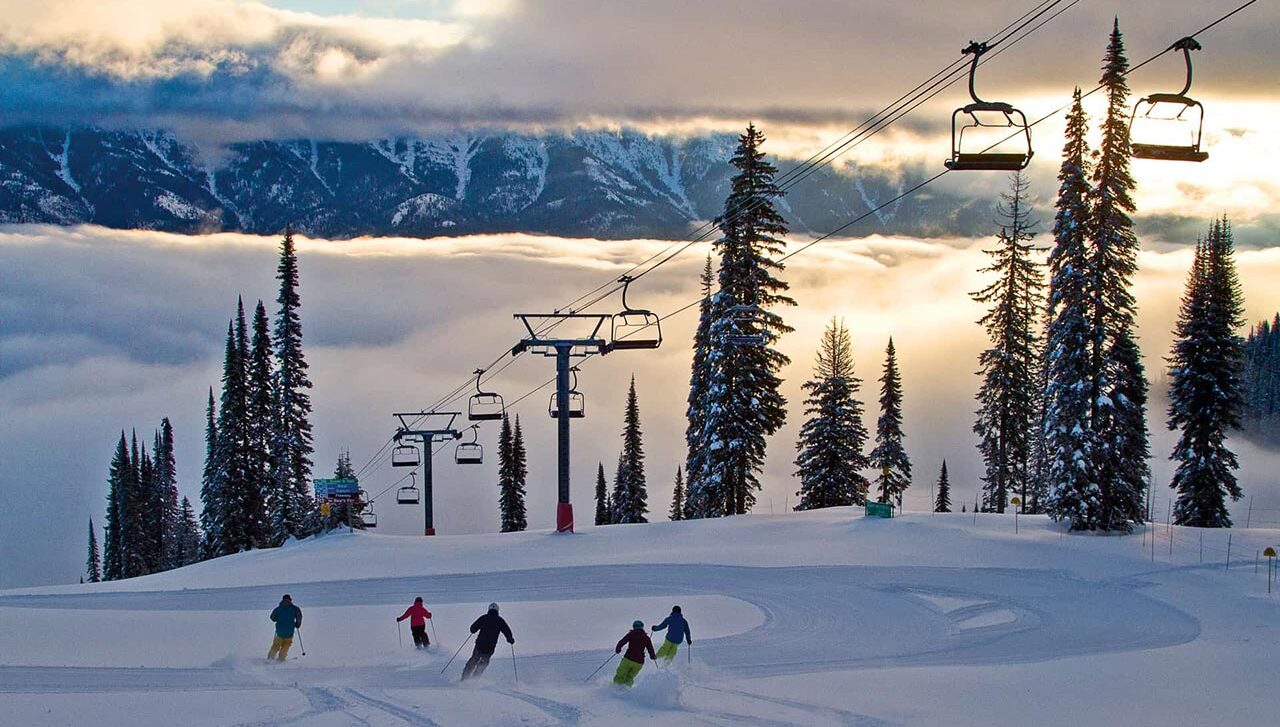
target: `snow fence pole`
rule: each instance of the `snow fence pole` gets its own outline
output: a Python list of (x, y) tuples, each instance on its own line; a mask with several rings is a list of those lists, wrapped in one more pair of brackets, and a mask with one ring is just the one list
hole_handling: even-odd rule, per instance
[(518, 684), (518, 672), (516, 660), (516, 656), (514, 651), (514, 647), (513, 643), (509, 643), (511, 651), (514, 681)]
[(445, 673), (452, 662), (471, 639), (475, 634), (470, 634), (464, 642), (446, 664), (440, 673), (443, 674)]
[(613, 658), (618, 655), (615, 651), (615, 654), (609, 656), (607, 660), (598, 667), (584, 680), (583, 684), (589, 683), (593, 677), (613, 660)]
[(1225, 570), (1229, 571), (1232, 542), (1232, 534), (1229, 533), (1227, 548), (1226, 566)]

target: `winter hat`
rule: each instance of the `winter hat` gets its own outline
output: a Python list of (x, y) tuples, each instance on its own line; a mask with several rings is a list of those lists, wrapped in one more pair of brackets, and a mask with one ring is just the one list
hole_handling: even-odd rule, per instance
[(415, 598), (415, 603), (421, 603), (423, 602), (423, 598), (420, 596)]
[(677, 605), (676, 605), (672, 607), (672, 613), (680, 614), (682, 611), (681, 612), (681, 607)]
[(289, 594), (285, 594), (282, 596), (282, 600), (291, 602), (291, 597)]
[(633, 628), (637, 629), (641, 629), (645, 626), (641, 620), (635, 620), (633, 623)]
[(491, 612), (499, 612), (499, 607), (497, 603), (490, 603), (487, 609)]

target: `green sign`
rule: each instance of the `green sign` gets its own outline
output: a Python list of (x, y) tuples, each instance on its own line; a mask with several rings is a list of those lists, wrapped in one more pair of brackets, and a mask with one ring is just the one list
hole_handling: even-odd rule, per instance
[(892, 504), (867, 501), (865, 508), (865, 516), (869, 517), (892, 518), (894, 509)]

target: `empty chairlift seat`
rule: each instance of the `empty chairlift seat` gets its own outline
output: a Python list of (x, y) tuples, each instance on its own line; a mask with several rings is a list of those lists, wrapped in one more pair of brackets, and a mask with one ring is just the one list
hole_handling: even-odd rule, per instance
[(481, 421), (502, 420), (505, 408), (503, 397), (497, 393), (483, 391), (479, 385), (484, 369), (478, 369), (474, 372), (476, 376), (476, 393), (471, 396), (468, 405), (468, 419), (472, 421)]
[[(569, 370), (572, 377), (572, 384), (568, 393), (568, 405), (567, 410), (569, 418), (583, 418), (585, 414), (585, 398), (583, 394), (577, 391), (578, 381), (577, 377), (578, 367), (573, 367)], [(559, 419), (558, 397), (556, 393), (551, 393), (548, 409), (550, 418)]]
[(1130, 123), (1131, 153), (1134, 158), (1167, 161), (1204, 162), (1209, 154), (1200, 149), (1203, 126), (1203, 106), (1197, 101), (1187, 96), (1192, 83), (1192, 66), (1190, 51), (1202, 49), (1197, 41), (1189, 37), (1180, 40), (1168, 49), (1182, 51), (1186, 66), (1186, 77), (1184, 87), (1179, 93), (1153, 93), (1142, 98), (1135, 104)]
[(969, 73), (969, 92), (973, 103), (955, 110), (952, 117), (952, 142), (951, 155), (945, 162), (946, 169), (953, 171), (1018, 171), (1026, 168), (1034, 154), (1031, 143), (1030, 127), (1023, 112), (1006, 103), (984, 101), (975, 94), (975, 73), (981, 57), (988, 49), (987, 43), (972, 42), (962, 53), (973, 56)]
[(397, 490), (396, 500), (398, 504), (406, 504), (415, 505), (420, 503), (420, 491), (413, 485), (402, 487)]
[(400, 445), (393, 448), (392, 453), (392, 463), (393, 467), (416, 467), (421, 464), (418, 448), (410, 445)]
[(455, 449), (455, 463), (460, 465), (469, 464), (479, 464), (483, 463), (483, 448), (477, 441), (477, 426), (472, 426), (469, 430), (472, 436), (472, 441), (458, 444)]
[(653, 349), (660, 347), (662, 340), (660, 318), (652, 311), (630, 307), (627, 302), (627, 292), (630, 284), (634, 279), (629, 276), (624, 276), (618, 280), (623, 284), (622, 293), (622, 310), (612, 316), (610, 350), (630, 350)]

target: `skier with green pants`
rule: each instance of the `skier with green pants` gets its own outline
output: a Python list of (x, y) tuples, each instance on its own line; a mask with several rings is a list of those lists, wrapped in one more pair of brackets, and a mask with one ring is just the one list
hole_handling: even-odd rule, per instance
[(633, 686), (635, 678), (643, 667), (646, 651), (650, 659), (657, 659), (649, 635), (644, 630), (644, 623), (636, 619), (633, 623), (633, 628), (618, 642), (615, 648), (615, 654), (621, 653), (624, 646), (628, 649), (621, 659), (613, 680), (614, 684), (629, 686)]
[(657, 652), (657, 659), (661, 659), (668, 664), (673, 661), (677, 653), (678, 646), (682, 640), (691, 645), (691, 636), (689, 626), (682, 614), (681, 607), (677, 605), (672, 607), (670, 615), (660, 623), (650, 628), (654, 632), (666, 630), (666, 636), (664, 642)]

